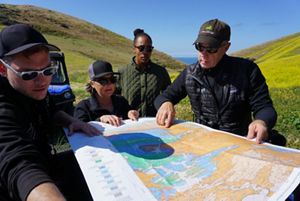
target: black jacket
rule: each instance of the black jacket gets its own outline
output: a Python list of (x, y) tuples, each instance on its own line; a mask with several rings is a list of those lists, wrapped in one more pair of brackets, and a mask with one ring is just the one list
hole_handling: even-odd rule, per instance
[(124, 119), (128, 119), (128, 111), (132, 109), (129, 105), (127, 100), (122, 96), (118, 95), (113, 95), (111, 96), (113, 104), (114, 110), (115, 111), (111, 112), (107, 110), (102, 108), (99, 104), (96, 98), (92, 95), (90, 98), (80, 101), (76, 107), (75, 106), (74, 117), (86, 122), (93, 121), (99, 121), (99, 118), (103, 115), (115, 115)]
[(48, 97), (41, 101), (36, 101), (25, 96), (14, 90), (9, 84), (6, 78), (0, 77), (0, 193), (2, 197), (10, 197), (11, 200), (25, 200), (31, 190), (40, 183), (47, 182), (52, 182), (49, 176), (49, 170), (48, 170), (50, 158), (50, 147), (47, 143), (47, 136), (51, 126), (51, 121), (54, 111), (50, 99)]
[(251, 122), (252, 114), (255, 119), (259, 119), (265, 121), (270, 130), (275, 124), (277, 116), (276, 112), (273, 106), (265, 80), (257, 65), (251, 61), (240, 58), (232, 57), (225, 55), (218, 64), (217, 66), (211, 69), (203, 69), (198, 62), (187, 67), (177, 78), (155, 101), (155, 105), (158, 109), (162, 103), (166, 101), (170, 101), (175, 105), (188, 94), (191, 103), (192, 109), (195, 115), (195, 121), (213, 128), (222, 130), (241, 135), (247, 135), (248, 126)]

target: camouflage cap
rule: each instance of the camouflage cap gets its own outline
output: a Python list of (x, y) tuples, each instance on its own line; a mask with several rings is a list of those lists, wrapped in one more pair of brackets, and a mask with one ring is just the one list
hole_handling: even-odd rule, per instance
[(230, 26), (224, 22), (221, 21), (217, 19), (213, 19), (206, 22), (202, 25), (199, 31), (198, 36), (194, 43), (194, 44), (199, 43), (205, 43), (209, 45), (209, 47), (219, 47), (223, 41), (229, 41), (230, 39), (230, 35), (231, 31), (230, 30)]

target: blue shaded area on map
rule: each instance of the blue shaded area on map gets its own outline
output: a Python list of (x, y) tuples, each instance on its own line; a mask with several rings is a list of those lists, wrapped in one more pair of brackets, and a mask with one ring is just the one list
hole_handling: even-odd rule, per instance
[(141, 132), (135, 132), (118, 135), (109, 136), (108, 138), (115, 147), (127, 160), (130, 165), (135, 171), (139, 171), (152, 176), (151, 182), (158, 188), (151, 187), (149, 189), (155, 197), (159, 200), (163, 197), (167, 200), (178, 192), (182, 192), (190, 188), (190, 186), (195, 184), (204, 179), (210, 176), (215, 172), (217, 167), (215, 163), (214, 159), (225, 151), (237, 148), (237, 145), (218, 149), (203, 155), (199, 155), (188, 153), (174, 154), (175, 152), (171, 144), (178, 141), (188, 133), (182, 133), (178, 135), (172, 135), (165, 130), (154, 129)]

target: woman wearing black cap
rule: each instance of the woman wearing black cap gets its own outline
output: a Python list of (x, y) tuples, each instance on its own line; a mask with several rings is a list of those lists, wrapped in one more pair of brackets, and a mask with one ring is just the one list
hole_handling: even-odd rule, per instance
[(87, 84), (86, 89), (91, 95), (91, 97), (87, 99), (80, 101), (76, 107), (74, 113), (74, 117), (86, 122), (91, 121), (99, 121), (104, 123), (108, 123), (115, 126), (119, 126), (122, 119), (126, 119), (137, 120), (139, 116), (138, 111), (132, 109), (129, 105), (127, 100), (123, 97), (119, 95), (114, 94), (116, 87), (116, 76), (115, 78), (116, 73), (113, 72), (111, 64), (105, 61), (98, 60), (91, 64), (89, 68), (89, 72), (90, 82)]

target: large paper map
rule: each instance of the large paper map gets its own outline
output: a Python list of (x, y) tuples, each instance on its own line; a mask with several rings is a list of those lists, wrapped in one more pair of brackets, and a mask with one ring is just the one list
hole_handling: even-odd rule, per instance
[(94, 122), (92, 124), (103, 131), (105, 137), (99, 136), (90, 138), (82, 135), (73, 135), (69, 140), (89, 186), (91, 192), (95, 200), (124, 200), (163, 200), (186, 201), (205, 200), (209, 201), (220, 200), (224, 201), (241, 200), (245, 201), (256, 200), (284, 200), (300, 182), (300, 151), (266, 144), (258, 145), (252, 141), (190, 122), (177, 122), (168, 129), (157, 126), (154, 118), (146, 118), (134, 123), (126, 123), (118, 128)]

